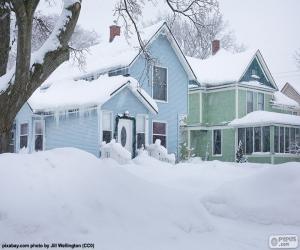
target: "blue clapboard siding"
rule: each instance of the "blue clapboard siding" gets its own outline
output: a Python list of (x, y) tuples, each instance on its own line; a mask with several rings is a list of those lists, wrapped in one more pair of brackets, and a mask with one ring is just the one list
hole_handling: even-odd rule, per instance
[(125, 88), (115, 95), (109, 100), (104, 104), (102, 105), (101, 109), (103, 110), (107, 110), (113, 112), (113, 116), (116, 117), (117, 114), (122, 114), (127, 111), (129, 112), (129, 116), (134, 116), (134, 117), (138, 114), (147, 114), (150, 112), (149, 111), (144, 105), (128, 88)]
[[(183, 114), (187, 114), (188, 110), (188, 77), (183, 67), (171, 45), (167, 37), (163, 35), (159, 35), (155, 41), (150, 46), (151, 56), (157, 60), (157, 65), (169, 68), (168, 69), (168, 102), (166, 103), (158, 102), (159, 114), (150, 116), (149, 137), (149, 142), (152, 142), (152, 120), (167, 122), (167, 145), (169, 153), (178, 153), (178, 143), (179, 137), (178, 133), (179, 127), (178, 117)], [(141, 55), (132, 65), (129, 70), (130, 75), (139, 80), (143, 88), (147, 91), (150, 96), (152, 96), (152, 67), (148, 75), (150, 78), (148, 81), (147, 73), (145, 66), (145, 61)]]
[(60, 119), (58, 123), (53, 116), (47, 117), (45, 124), (46, 138), (45, 144), (46, 150), (61, 147), (75, 147), (84, 150), (93, 154), (97, 156), (99, 155), (99, 147), (98, 116), (96, 111), (91, 113), (88, 117), (81, 116), (75, 117), (70, 116), (66, 119)]
[(30, 107), (27, 103), (25, 103), (18, 113), (15, 119), (16, 129), (16, 134), (15, 138), (16, 138), (15, 144), (15, 148), (16, 152), (19, 152), (20, 148), (20, 124), (24, 123), (28, 123), (28, 131), (28, 148), (30, 152), (33, 150), (32, 144), (33, 130), (33, 120), (32, 115), (33, 115), (32, 111)]

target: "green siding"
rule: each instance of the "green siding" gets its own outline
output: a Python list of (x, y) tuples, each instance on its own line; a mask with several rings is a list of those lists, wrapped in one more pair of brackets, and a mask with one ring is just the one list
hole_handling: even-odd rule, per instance
[(203, 98), (205, 104), (203, 107), (204, 113), (203, 111), (204, 118), (203, 116), (204, 122), (208, 125), (220, 125), (230, 121), (234, 119), (235, 117), (235, 90), (226, 90), (222, 91), (214, 92), (204, 94), (205, 98)]
[(199, 110), (200, 104), (200, 93), (190, 93), (189, 96), (189, 105), (188, 122), (189, 124), (200, 123), (200, 108)]

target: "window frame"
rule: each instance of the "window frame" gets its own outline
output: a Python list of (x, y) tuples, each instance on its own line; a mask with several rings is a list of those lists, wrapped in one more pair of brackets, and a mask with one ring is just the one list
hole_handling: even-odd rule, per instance
[[(257, 92), (257, 110), (260, 111), (264, 111), (265, 109), (265, 94), (261, 92)], [(263, 96), (262, 101), (263, 99), (262, 108), (263, 109), (259, 109), (259, 103), (260, 105), (259, 100), (259, 96), (262, 95)]]
[[(223, 138), (223, 130), (221, 129), (213, 129), (212, 132), (212, 155), (215, 156), (222, 156), (223, 150), (222, 144)], [(220, 149), (221, 153), (220, 154), (216, 154), (214, 153), (215, 151), (214, 136), (214, 132), (216, 131), (220, 131), (221, 143), (220, 141), (221, 146), (220, 144)]]
[[(44, 151), (45, 149), (45, 120), (34, 120), (33, 123), (33, 135), (34, 143), (33, 147), (35, 152), (37, 152), (35, 145), (36, 136), (38, 136), (42, 135), (42, 150), (39, 151)], [(42, 124), (42, 134), (36, 134), (36, 123), (38, 123), (41, 122)]]
[[(246, 93), (246, 114), (248, 114), (254, 111), (255, 110), (254, 107), (254, 91), (251, 91), (247, 90)], [(248, 112), (248, 93), (251, 93), (252, 95), (252, 111), (250, 112)]]
[[(144, 134), (144, 148), (146, 147), (146, 143), (147, 139), (146, 141), (147, 131), (146, 133), (147, 129), (147, 117), (146, 115), (138, 114), (136, 117), (136, 149), (141, 149), (138, 146), (138, 134)], [(141, 118), (144, 120), (144, 130), (145, 131), (141, 132), (137, 129), (138, 127), (138, 119)]]
[[(111, 136), (110, 142), (113, 139), (113, 132), (114, 128), (113, 127), (113, 112), (108, 110), (102, 110), (101, 115), (101, 143), (105, 142), (104, 140), (103, 139), (103, 133), (106, 132), (110, 132), (110, 138)], [(104, 118), (104, 114), (109, 114), (110, 118), (110, 130), (106, 130), (106, 129), (104, 130), (103, 126)], [(110, 143), (108, 142), (106, 142), (106, 143)]]
[[(168, 93), (169, 86), (168, 79), (169, 81), (168, 71), (168, 67), (157, 64), (158, 65), (153, 65), (152, 68), (152, 77), (151, 75), (152, 79), (152, 98), (157, 102), (164, 103), (168, 103), (169, 98)], [(154, 98), (154, 69), (155, 67), (160, 68), (166, 69), (166, 100), (162, 100)]]
[[(19, 144), (18, 147), (20, 151), (22, 149), (21, 144), (21, 138), (22, 136), (26, 136), (27, 138), (27, 143), (26, 148), (28, 148), (29, 144), (29, 121), (24, 121), (20, 123), (19, 124), (19, 133), (18, 140)], [(22, 134), (21, 126), (24, 124), (27, 124), (27, 134)]]
[[(166, 145), (165, 146), (167, 150), (168, 146), (168, 123), (167, 121), (157, 120), (152, 120), (152, 143), (156, 143), (155, 142), (153, 139), (155, 135), (158, 136), (165, 136)], [(154, 123), (161, 123), (165, 124), (165, 135), (163, 134), (154, 134)]]

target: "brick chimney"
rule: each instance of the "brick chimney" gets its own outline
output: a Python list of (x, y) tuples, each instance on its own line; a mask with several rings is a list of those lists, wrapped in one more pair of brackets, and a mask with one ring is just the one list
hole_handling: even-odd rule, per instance
[(219, 51), (220, 47), (220, 40), (213, 40), (212, 43), (212, 55), (214, 55)]
[(121, 27), (117, 25), (112, 25), (108, 28), (110, 28), (110, 33), (109, 42), (112, 42), (116, 36), (120, 36)]

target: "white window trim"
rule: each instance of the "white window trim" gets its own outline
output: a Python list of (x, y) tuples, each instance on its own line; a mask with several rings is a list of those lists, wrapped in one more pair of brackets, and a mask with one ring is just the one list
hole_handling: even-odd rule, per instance
[[(148, 116), (145, 114), (137, 114), (136, 117), (136, 124), (137, 122), (137, 121), (138, 116), (140, 118), (141, 116), (144, 120), (144, 129), (145, 139), (145, 143), (144, 147), (146, 147), (147, 144), (148, 146), (148, 125), (147, 127), (148, 123)], [(143, 132), (138, 132), (137, 128), (136, 130), (136, 150), (137, 148), (137, 137), (138, 139), (137, 135), (138, 133), (142, 133)], [(137, 127), (137, 123), (136, 126)]]
[[(212, 130), (212, 156), (221, 157), (223, 156), (223, 146), (222, 148), (223, 140), (223, 130), (221, 129), (216, 129)], [(217, 131), (215, 130), (220, 130), (221, 132), (221, 154), (214, 154), (214, 131)]]
[(153, 141), (153, 136), (156, 135), (165, 136), (162, 134), (154, 134), (153, 131), (153, 123), (162, 123), (166, 124), (166, 135), (165, 133), (166, 139), (166, 148), (168, 148), (168, 122), (163, 120), (152, 120), (152, 132), (151, 139), (151, 143), (156, 143), (154, 142)]
[[(100, 123), (99, 125), (100, 129), (100, 145), (102, 144), (103, 140), (103, 131), (110, 131), (111, 133), (111, 139), (113, 139), (114, 133), (113, 135), (114, 130), (113, 113), (112, 111), (106, 110), (102, 110), (101, 113), (100, 117), (99, 115)], [(103, 127), (103, 118), (105, 113), (110, 115), (111, 125), (111, 130), (104, 130)]]
[[(35, 148), (35, 136), (37, 135), (35, 130), (36, 126), (36, 123), (41, 122), (42, 122), (43, 138), (43, 143), (42, 148), (43, 146), (42, 151), (46, 150), (45, 149), (45, 144), (46, 146), (45, 141), (45, 120), (34, 120), (33, 123), (33, 142), (34, 140), (33, 150), (36, 151)], [(42, 134), (37, 134), (40, 135)]]
[(256, 93), (257, 97), (257, 110), (260, 111), (259, 108), (259, 97), (258, 99), (259, 94), (262, 94), (263, 96), (263, 107), (262, 111), (266, 110), (265, 109), (265, 94), (261, 92), (258, 92)]
[[(256, 93), (256, 92), (248, 90), (246, 92), (246, 114), (248, 114), (254, 111), (255, 111), (254, 102), (254, 93)], [(248, 111), (248, 92), (252, 92), (252, 101), (253, 111), (249, 112)]]
[(29, 138), (30, 140), (29, 134), (30, 136), (30, 125), (28, 120), (27, 120), (20, 122), (18, 128), (18, 149), (21, 150), (22, 148), (20, 147), (21, 143), (20, 145), (21, 141), (21, 136), (25, 136), (26, 135), (21, 135), (21, 125), (24, 124), (28, 124), (27, 139), (27, 148), (28, 150), (30, 145), (30, 141)]
[[(168, 93), (169, 87), (169, 81), (168, 83), (169, 78), (168, 74), (169, 70), (168, 72), (168, 67), (162, 66), (158, 64), (153, 66), (152, 67), (152, 73), (151, 77), (152, 79), (152, 89), (151, 87), (152, 93), (152, 97), (156, 102), (163, 103), (168, 103), (169, 97)], [(154, 98), (153, 96), (154, 80), (153, 74), (154, 72), (154, 67), (157, 67), (166, 69), (167, 73), (166, 71), (166, 76), (167, 80), (166, 78), (167, 88), (167, 98), (166, 102), (165, 100), (159, 100)]]

